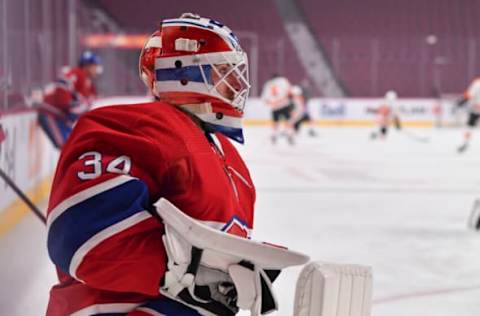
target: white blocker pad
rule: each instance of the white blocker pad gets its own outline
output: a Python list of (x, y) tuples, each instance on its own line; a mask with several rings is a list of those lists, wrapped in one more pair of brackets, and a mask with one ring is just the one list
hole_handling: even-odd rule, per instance
[(472, 208), (468, 223), (468, 227), (473, 230), (480, 231), (480, 199), (476, 199)]
[(155, 203), (156, 210), (163, 220), (165, 225), (165, 229), (170, 231), (192, 245), (203, 250), (201, 264), (208, 267), (215, 268), (227, 271), (229, 266), (245, 260), (250, 262), (257, 267), (265, 269), (282, 269), (290, 266), (301, 265), (309, 261), (309, 257), (301, 253), (264, 243), (240, 237), (216, 230), (205, 225), (188, 216), (167, 200), (163, 198)]
[(312, 262), (303, 268), (299, 276), (296, 288), (294, 308), (294, 316), (370, 316), (371, 312), (372, 290), (372, 272), (370, 267), (357, 265)]

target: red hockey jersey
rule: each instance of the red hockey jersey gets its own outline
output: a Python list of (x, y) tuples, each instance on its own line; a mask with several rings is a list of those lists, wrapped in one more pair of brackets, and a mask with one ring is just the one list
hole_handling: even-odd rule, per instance
[(51, 289), (47, 316), (74, 315), (94, 315), (106, 310), (110, 313), (125, 313), (144, 303), (159, 297), (159, 285), (165, 272), (167, 259), (162, 241), (163, 225), (151, 215), (152, 204), (161, 197), (166, 198), (187, 214), (214, 228), (247, 237), (252, 230), (255, 192), (248, 170), (233, 145), (221, 134), (207, 134), (196, 125), (189, 115), (166, 103), (154, 102), (142, 104), (103, 107), (85, 114), (78, 122), (62, 151), (54, 179), (47, 217), (49, 255), (57, 267), (60, 282)]
[(79, 97), (87, 100), (91, 100), (96, 97), (97, 93), (96, 88), (92, 81), (88, 76), (85, 70), (76, 66), (75, 68), (71, 68), (65, 71), (63, 75), (64, 80), (66, 80), (71, 86), (74, 91), (79, 95)]
[(43, 104), (40, 108), (41, 112), (52, 115), (57, 118), (68, 120), (75, 120), (80, 115), (89, 110), (97, 94), (96, 89), (92, 81), (88, 76), (85, 70), (81, 68), (69, 68), (63, 71), (61, 78), (58, 80), (47, 85), (44, 92)]
[(385, 125), (389, 125), (393, 117), (393, 111), (391, 105), (386, 104), (382, 104), (377, 110), (378, 116), (378, 120), (377, 118), (378, 124), (383, 126)]
[(68, 116), (76, 100), (74, 95), (67, 86), (67, 85), (61, 82), (55, 82), (48, 85), (45, 89), (43, 100), (44, 104), (41, 105), (40, 110), (43, 113), (52, 115), (55, 117), (68, 119)]

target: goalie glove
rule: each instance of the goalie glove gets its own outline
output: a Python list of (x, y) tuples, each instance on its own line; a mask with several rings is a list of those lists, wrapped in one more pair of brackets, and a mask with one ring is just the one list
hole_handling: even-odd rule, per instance
[(308, 257), (302, 254), (228, 234), (211, 228), (189, 217), (165, 199), (161, 199), (155, 204), (157, 212), (164, 221), (165, 227), (164, 243), (168, 258), (167, 270), (161, 285), (161, 293), (196, 310), (202, 315), (235, 315), (239, 309), (250, 310), (252, 315), (262, 315), (277, 309), (277, 303), (272, 288), (272, 283), (278, 275), (280, 270), (288, 266), (302, 264), (308, 261)]
[(278, 304), (272, 288), (272, 285), (277, 276), (280, 274), (280, 270), (264, 270), (254, 266), (248, 262), (241, 262), (237, 265), (233, 265), (229, 267), (229, 273), (237, 289), (239, 289), (237, 299), (237, 305), (240, 309), (252, 311), (252, 315), (262, 315), (267, 314), (278, 309)]
[[(236, 306), (237, 294), (231, 279), (225, 272), (200, 266), (200, 263), (203, 250), (195, 247), (191, 248), (190, 258), (184, 257), (182, 253), (175, 250), (176, 246), (172, 244), (171, 236), (164, 235), (164, 242), (168, 257), (168, 269), (162, 281), (160, 293), (196, 310), (202, 315), (235, 315), (238, 311), (238, 307)], [(190, 263), (185, 261), (190, 259)]]

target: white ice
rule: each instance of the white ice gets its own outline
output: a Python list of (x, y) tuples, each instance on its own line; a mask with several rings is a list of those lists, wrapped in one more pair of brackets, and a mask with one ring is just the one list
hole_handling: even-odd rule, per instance
[[(411, 132), (431, 137), (430, 143), (417, 142), (400, 133), (394, 132), (384, 141), (371, 141), (368, 137), (369, 129), (328, 128), (318, 129), (319, 135), (313, 139), (302, 133), (295, 146), (289, 146), (283, 139), (274, 147), (269, 142), (270, 129), (263, 127), (246, 128), (246, 143), (241, 151), (249, 167), (257, 189), (257, 196), (254, 238), (284, 245), (306, 253), (316, 260), (343, 263), (355, 263), (373, 266), (374, 276), (373, 316), (480, 316), (480, 234), (467, 230), (467, 220), (475, 199), (480, 198), (480, 135), (476, 135), (469, 150), (460, 155), (454, 150), (461, 141), (461, 131), (450, 129), (418, 129)], [(53, 267), (48, 260), (45, 248), (45, 230), (33, 216), (29, 216), (11, 232), (0, 239), (1, 268), (0, 273), (0, 315), (44, 315), (49, 289), (55, 279)], [(280, 302), (280, 311), (272, 315), (292, 316), (294, 287), (299, 268), (285, 270), (274, 285)]]

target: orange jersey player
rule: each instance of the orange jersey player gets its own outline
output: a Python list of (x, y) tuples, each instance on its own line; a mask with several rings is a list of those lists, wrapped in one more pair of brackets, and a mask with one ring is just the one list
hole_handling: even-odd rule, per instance
[(457, 103), (458, 107), (462, 106), (467, 105), (469, 114), (468, 115), (467, 125), (463, 136), (464, 137), (463, 144), (456, 149), (460, 153), (464, 152), (469, 146), (472, 136), (472, 132), (474, 128), (477, 124), (479, 120), (480, 116), (480, 78), (477, 78), (472, 81), (464, 95), (464, 98)]
[(401, 125), (399, 117), (395, 110), (395, 102), (397, 98), (396, 91), (391, 90), (386, 93), (384, 103), (375, 111), (378, 115), (377, 120), (378, 132), (374, 132), (370, 135), (372, 139), (379, 137), (383, 139), (387, 136), (389, 127), (392, 123), (397, 129), (401, 129)]
[(296, 133), (298, 133), (300, 129), (301, 125), (306, 124), (308, 125), (308, 134), (312, 137), (316, 135), (310, 115), (308, 111), (307, 101), (305, 97), (304, 89), (298, 85), (294, 85), (291, 89), (291, 94), (292, 102), (294, 105), (294, 109), (292, 117), (292, 121), (293, 127)]
[(261, 96), (262, 101), (271, 109), (271, 113), (273, 126), (273, 132), (271, 137), (272, 143), (276, 143), (277, 138), (280, 134), (280, 125), (281, 121), (285, 121), (285, 130), (288, 142), (293, 145), (293, 125), (291, 121), (292, 112), (294, 108), (291, 97), (291, 85), (287, 78), (274, 74), (271, 79), (264, 84)]

